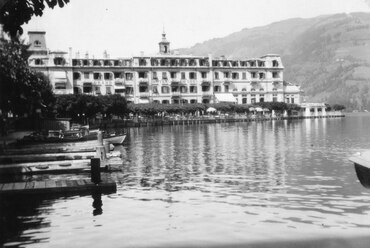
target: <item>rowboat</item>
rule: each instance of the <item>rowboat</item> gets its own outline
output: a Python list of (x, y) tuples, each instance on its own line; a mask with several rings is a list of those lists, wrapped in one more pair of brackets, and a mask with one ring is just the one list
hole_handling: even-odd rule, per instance
[[(23, 138), (24, 139), (17, 140), (17, 145), (29, 144), (52, 143), (58, 143), (79, 142), (97, 140), (97, 136), (98, 132), (94, 131), (90, 132), (85, 130), (74, 130), (66, 131), (62, 132), (61, 130), (49, 130), (47, 135), (37, 134), (32, 134)], [(103, 140), (114, 145), (122, 145), (125, 140), (127, 136), (125, 133), (121, 134), (113, 133), (103, 133)]]
[(364, 187), (369, 188), (370, 188), (370, 150), (368, 151), (362, 152), (355, 155), (349, 158), (350, 161), (354, 163), (355, 170), (358, 178), (360, 182)]

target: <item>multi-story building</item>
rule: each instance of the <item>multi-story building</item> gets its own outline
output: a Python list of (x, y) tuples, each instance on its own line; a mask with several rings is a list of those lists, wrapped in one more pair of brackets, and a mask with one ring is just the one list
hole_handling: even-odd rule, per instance
[(83, 58), (78, 54), (72, 59), (72, 48), (69, 53), (61, 51), (50, 52), (46, 45), (45, 32), (28, 32), (29, 38), (31, 55), (29, 61), (30, 67), (48, 75), (56, 94), (90, 94), (94, 95), (107, 94), (120, 94), (126, 97), (128, 102), (137, 103), (160, 103), (164, 104), (230, 102), (241, 104), (248, 104), (262, 102), (283, 102), (301, 104), (301, 92), (300, 87), (283, 81), (283, 65), (279, 55), (269, 54), (261, 57), (242, 60), (232, 60), (224, 58), (212, 58), (212, 56), (195, 56), (181, 55), (171, 52), (170, 43), (166, 38), (166, 34), (162, 33), (162, 39), (159, 43), (159, 54), (152, 56), (137, 56), (129, 58), (121, 58), (111, 59), (105, 51), (102, 58), (90, 58), (87, 53)]

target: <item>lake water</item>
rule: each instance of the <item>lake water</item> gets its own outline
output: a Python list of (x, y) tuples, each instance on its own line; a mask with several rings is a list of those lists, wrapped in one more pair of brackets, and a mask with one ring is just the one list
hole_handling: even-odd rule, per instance
[[(335, 247), (366, 246), (370, 241), (370, 190), (362, 187), (357, 179), (353, 165), (347, 157), (370, 148), (370, 114), (356, 114), (343, 118), (241, 123), (228, 123), (187, 126), (172, 126), (131, 129), (129, 145), (119, 148), (125, 160), (119, 171), (106, 175), (114, 178), (118, 184), (117, 193), (108, 195), (34, 198), (1, 201), (1, 239), (5, 247), (107, 247), (159, 247), (214, 246), (223, 247), (256, 245), (252, 247), (294, 247), (294, 243), (300, 247)], [(88, 178), (88, 175), (74, 175), (73, 178)], [(72, 176), (58, 175), (50, 178), (63, 178)]]

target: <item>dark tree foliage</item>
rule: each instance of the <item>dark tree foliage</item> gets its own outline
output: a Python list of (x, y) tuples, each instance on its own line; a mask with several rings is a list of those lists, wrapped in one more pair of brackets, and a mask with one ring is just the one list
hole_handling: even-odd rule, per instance
[(34, 72), (29, 69), (27, 62), (28, 55), (27, 52), (27, 47), (19, 42), (15, 41), (0, 40), (0, 109), (4, 112), (8, 112), (10, 111), (18, 115), (34, 115), (39, 108), (43, 114), (51, 115), (55, 99), (52, 92), (52, 88), (48, 79), (43, 74)]
[(332, 107), (333, 110), (337, 111), (341, 111), (345, 109), (346, 107), (344, 105), (338, 104), (334, 104)]
[(98, 113), (104, 114), (108, 116), (115, 115), (121, 117), (127, 114), (127, 106), (126, 99), (119, 95), (106, 95), (102, 96), (82, 95), (58, 95), (56, 102), (56, 110), (58, 114), (58, 117), (68, 117), (73, 119), (77, 119), (82, 116), (84, 116), (87, 118), (95, 118)]
[(21, 27), (23, 24), (28, 23), (33, 15), (38, 16), (42, 16), (44, 10), (46, 6), (53, 8), (57, 5), (62, 8), (66, 4), (70, 1), (68, 0), (4, 0), (1, 2), (6, 3), (1, 7), (0, 5), (0, 24), (3, 24), (3, 28), (5, 32), (9, 33), (12, 38), (22, 34), (23, 30)]

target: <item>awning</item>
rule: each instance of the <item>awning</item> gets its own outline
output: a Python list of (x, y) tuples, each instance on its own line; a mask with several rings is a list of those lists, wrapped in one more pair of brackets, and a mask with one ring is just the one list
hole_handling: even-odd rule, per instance
[(204, 86), (210, 86), (210, 82), (208, 81), (203, 81), (201, 85)]
[(88, 82), (84, 83), (83, 82), (83, 87), (92, 87), (92, 83)]
[(54, 79), (67, 79), (66, 72), (64, 71), (57, 71), (53, 72)]
[(149, 103), (149, 99), (145, 98), (140, 98), (139, 100), (138, 98), (138, 103)]
[(228, 93), (215, 93), (215, 96), (218, 102), (233, 102), (233, 103), (237, 102), (237, 101), (233, 95), (234, 94)]

